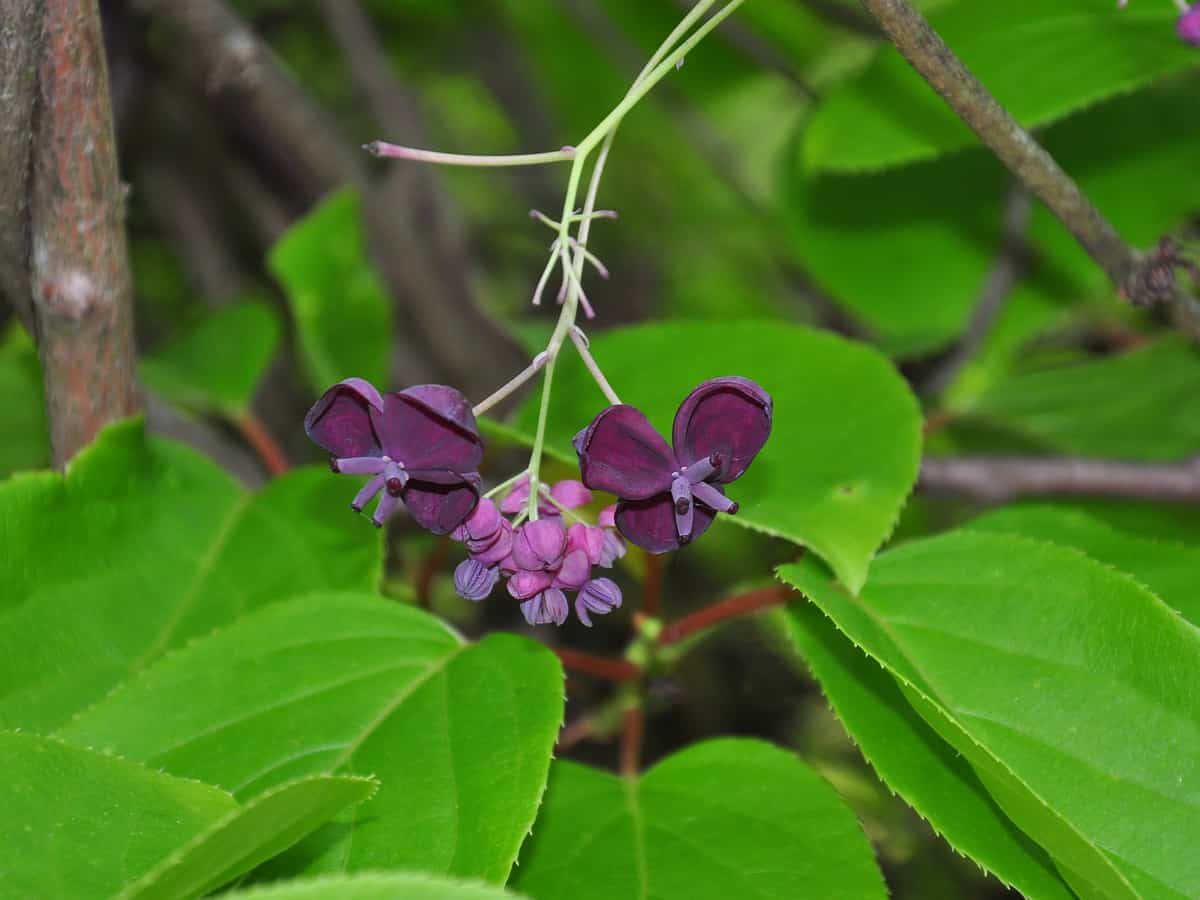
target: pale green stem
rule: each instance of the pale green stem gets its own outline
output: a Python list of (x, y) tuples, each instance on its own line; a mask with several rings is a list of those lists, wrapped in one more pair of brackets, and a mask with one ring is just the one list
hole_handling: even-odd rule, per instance
[[(700, 0), (672, 32), (650, 59), (623, 99), (576, 147), (559, 224), (559, 239), (563, 247), (569, 243), (569, 229), (585, 163), (592, 150), (602, 143), (593, 171), (580, 217), (578, 243), (580, 250), (586, 247), (600, 180), (615, 131), (626, 114), (701, 41), (746, 0), (732, 0), (672, 50), (670, 49), (704, 14), (716, 0)], [(536, 520), (540, 483), (539, 473), (544, 444), (553, 376), (557, 355), (575, 322), (579, 296), (578, 288), (585, 262), (584, 253), (577, 251), (574, 260), (575, 278), (570, 280), (560, 315), (546, 350), (549, 355), (543, 377), (543, 390), (529, 467), (530, 495), (527, 511), (530, 520)]]
[(518, 481), (527, 474), (527, 470), (522, 470), (489, 490), (483, 496), (484, 499), (489, 499), (505, 491), (513, 486)]
[(552, 505), (556, 507), (565, 517), (575, 522), (589, 526), (595, 525), (563, 504), (552, 496), (548, 487), (542, 484), (541, 491), (541, 496)]
[(482, 155), (447, 153), (392, 144), (380, 140), (364, 145), (363, 149), (377, 157), (404, 159), (436, 164), (475, 167), (517, 167), (573, 161), (576, 157), (576, 148), (565, 147), (558, 151), (527, 154), (493, 155)]

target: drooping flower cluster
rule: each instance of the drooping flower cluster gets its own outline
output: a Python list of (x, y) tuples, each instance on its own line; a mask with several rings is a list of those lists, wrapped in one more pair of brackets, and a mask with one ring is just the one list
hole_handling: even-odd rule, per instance
[[(334, 472), (371, 476), (350, 505), (357, 513), (379, 495), (371, 521), (379, 527), (403, 504), (420, 526), (465, 544), (468, 556), (453, 573), (456, 591), (467, 600), (481, 601), (502, 581), (530, 624), (564, 623), (569, 615), (571, 591), (576, 615), (584, 624), (621, 606), (621, 590), (610, 577), (593, 577), (594, 567), (609, 568), (626, 553), (623, 537), (654, 554), (676, 549), (704, 534), (719, 513), (735, 514), (739, 506), (725, 495), (725, 486), (740, 478), (771, 434), (772, 400), (760, 386), (742, 377), (722, 377), (703, 382), (684, 399), (675, 416), (670, 447), (638, 408), (623, 404), (608, 406), (574, 439), (583, 481), (567, 480), (539, 488), (536, 518), (525, 521), (532, 485), (526, 472), (498, 504), (480, 494), (478, 467), (484, 450), (472, 410), (463, 394), (443, 385), (422, 385), (383, 395), (362, 379), (350, 378), (329, 389), (310, 410), (304, 422), (308, 436), (330, 453)], [(607, 491), (620, 498), (592, 524), (575, 511), (591, 503), (593, 490)]]
[(539, 518), (514, 527), (503, 513), (520, 515), (529, 497), (529, 478), (520, 479), (498, 508), (490, 499), (482, 499), (472, 514), (451, 536), (465, 544), (469, 555), (456, 569), (454, 581), (459, 595), (476, 602), (488, 596), (504, 576), (509, 594), (520, 602), (520, 610), (530, 624), (564, 623), (570, 610), (566, 591), (577, 592), (574, 605), (579, 620), (590, 627), (590, 614), (605, 614), (622, 605), (620, 588), (608, 577), (592, 577), (593, 566), (610, 567), (625, 553), (624, 543), (613, 527), (612, 507), (602, 512), (597, 526), (578, 520), (568, 525), (564, 516), (579, 508), (591, 502), (591, 492), (578, 481), (560, 481), (545, 492), (539, 506)]

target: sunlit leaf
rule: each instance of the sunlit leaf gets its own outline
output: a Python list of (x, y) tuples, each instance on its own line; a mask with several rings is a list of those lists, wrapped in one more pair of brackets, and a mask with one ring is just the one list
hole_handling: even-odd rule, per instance
[(0, 864), (0, 891), (7, 897), (52, 897), (60, 900), (109, 898), (209, 826), (235, 811), (238, 805), (229, 794), (198, 782), (175, 778), (126, 761), (38, 736), (0, 732), (0, 797), (5, 813), (0, 819), (0, 839), (5, 847)]
[(349, 484), (321, 468), (296, 470), (252, 496), (212, 463), (178, 444), (146, 437), (138, 421), (115, 424), (72, 462), (65, 476), (54, 473), (18, 475), (0, 486), (0, 673), (0, 725), (51, 730), (167, 651), (246, 612), (303, 592), (326, 588), (374, 589), (381, 574), (381, 544), (378, 532), (347, 509)]
[(1073, 886), (1085, 885), (1096, 895), (1149, 898), (1191, 896), (1200, 892), (1200, 865), (1189, 848), (1200, 822), (1200, 714), (1195, 698), (1200, 687), (1200, 632), (1134, 580), (1069, 548), (1009, 535), (963, 532), (907, 544), (879, 557), (869, 586), (858, 599), (834, 582), (814, 559), (782, 567), (779, 574), (813, 601), (854, 642), (888, 670), (920, 716), (969, 762), (997, 803), (1021, 829), (1043, 846)]
[(888, 896), (859, 823), (830, 786), (790, 753), (756, 741), (725, 739), (697, 744), (662, 761), (640, 777), (626, 779), (566, 761), (554, 764), (545, 804), (513, 882), (516, 888), (536, 900), (608, 900), (615, 897), (656, 897), (695, 900), (749, 896), (759, 898), (836, 897), (847, 900)]
[(468, 645), (430, 615), (371, 596), (317, 595), (268, 608), (167, 657), (67, 726), (61, 736), (76, 743), (102, 747), (170, 772), (219, 784), (243, 798), (306, 773), (337, 772), (375, 775), (381, 783), (379, 794), (336, 824), (326, 827), (271, 864), (264, 876), (395, 868), (444, 873), (502, 883), (533, 820), (544, 785), (551, 751), (562, 717), (562, 674), (555, 657), (532, 642), (502, 633)]
[(327, 877), (291, 882), (274, 886), (236, 891), (222, 895), (230, 900), (507, 900), (520, 900), (516, 895), (499, 888), (470, 883), (447, 880), (425, 875), (396, 873), (398, 874), (370, 874), (342, 877)]

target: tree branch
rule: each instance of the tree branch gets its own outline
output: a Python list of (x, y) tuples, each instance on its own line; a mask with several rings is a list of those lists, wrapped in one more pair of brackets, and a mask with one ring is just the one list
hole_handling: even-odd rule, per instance
[(0, 0), (0, 97), (5, 98), (0, 116), (0, 221), (0, 296), (6, 297), (29, 333), (34, 334), (34, 319), (29, 287), (30, 234), (29, 229), (29, 202), (34, 109), (37, 90), (37, 62), (42, 40), (42, 4), (36, 0)]
[(1135, 305), (1148, 306), (1171, 300), (1192, 312), (1196, 302), (1179, 291), (1170, 270), (1164, 278), (1162, 262), (1152, 254), (1141, 254), (1126, 244), (1112, 226), (1054, 159), (989, 93), (907, 0), (861, 0), (863, 6), (878, 22), (906, 59), (1019, 180), (1064, 224), (1089, 255), (1102, 267), (1118, 290)]
[(53, 462), (61, 468), (109, 422), (132, 414), (137, 408), (130, 276), (124, 228), (124, 189), (118, 177), (117, 155), (97, 0), (43, 0), (42, 45), (38, 66), (39, 98), (34, 120), (35, 148), (30, 201), (32, 301), (44, 381)]
[(983, 502), (995, 503), (1036, 496), (1079, 496), (1112, 497), (1173, 502), (1200, 502), (1200, 457), (1176, 463), (1155, 463), (1064, 457), (962, 457), (946, 458), (930, 457), (923, 461), (917, 487), (929, 493), (964, 496)]

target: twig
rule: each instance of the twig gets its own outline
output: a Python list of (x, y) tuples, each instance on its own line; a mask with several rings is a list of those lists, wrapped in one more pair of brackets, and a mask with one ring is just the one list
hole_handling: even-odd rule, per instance
[(698, 632), (730, 619), (787, 602), (795, 593), (785, 585), (772, 585), (731, 597), (713, 604), (665, 626), (659, 638), (659, 643), (665, 645), (674, 644)]
[(1076, 496), (1115, 497), (1172, 502), (1200, 502), (1200, 456), (1178, 463), (1156, 463), (1063, 457), (930, 457), (923, 460), (918, 487), (928, 493), (964, 496), (984, 502), (1002, 502), (1022, 497), (1045, 496)]
[(986, 278), (965, 332), (958, 345), (927, 379), (922, 392), (933, 395), (940, 394), (950, 385), (963, 367), (978, 352), (994, 325), (1009, 295), (1026, 268), (1027, 252), (1024, 236), (1032, 210), (1031, 196), (1022, 187), (1015, 187), (1010, 193), (1006, 206), (1002, 248), (995, 263)]
[(0, 115), (0, 209), (0, 296), (7, 298), (29, 333), (34, 334), (34, 318), (29, 283), (30, 231), (29, 226), (30, 162), (34, 136), (32, 127), (37, 87), (37, 62), (42, 40), (42, 4), (36, 0), (0, 0), (0, 96), (3, 100), (3, 111)]
[(629, 660), (601, 657), (562, 647), (549, 648), (558, 656), (566, 669), (590, 675), (613, 682), (623, 682), (638, 679), (641, 674), (641, 669)]
[(1162, 279), (1160, 263), (1152, 256), (1140, 254), (1124, 242), (1114, 228), (1044, 148), (999, 104), (907, 0), (861, 0), (863, 6), (873, 15), (902, 54), (1002, 162), (1064, 224), (1089, 255), (1102, 267), (1118, 290), (1135, 305), (1146, 306), (1169, 300), (1179, 301), (1181, 306), (1190, 306), (1189, 299), (1177, 291), (1173, 278)]
[(248, 443), (255, 452), (270, 475), (277, 476), (288, 473), (290, 466), (285, 454), (263, 423), (253, 412), (248, 410), (236, 419), (236, 424)]
[(593, 736), (593, 725), (591, 719), (585, 715), (563, 726), (555, 746), (555, 752), (560, 753)]
[(118, 177), (117, 157), (98, 8), (96, 1), (45, 0), (41, 51), (38, 63), (39, 102), (34, 122), (34, 155), (30, 205), (32, 302), (43, 373), (53, 464), (63, 467), (106, 423), (130, 415), (137, 409), (130, 274), (124, 229), (124, 189)]
[(619, 771), (622, 776), (633, 777), (639, 773), (644, 732), (644, 712), (640, 706), (630, 706), (622, 711), (619, 762)]

